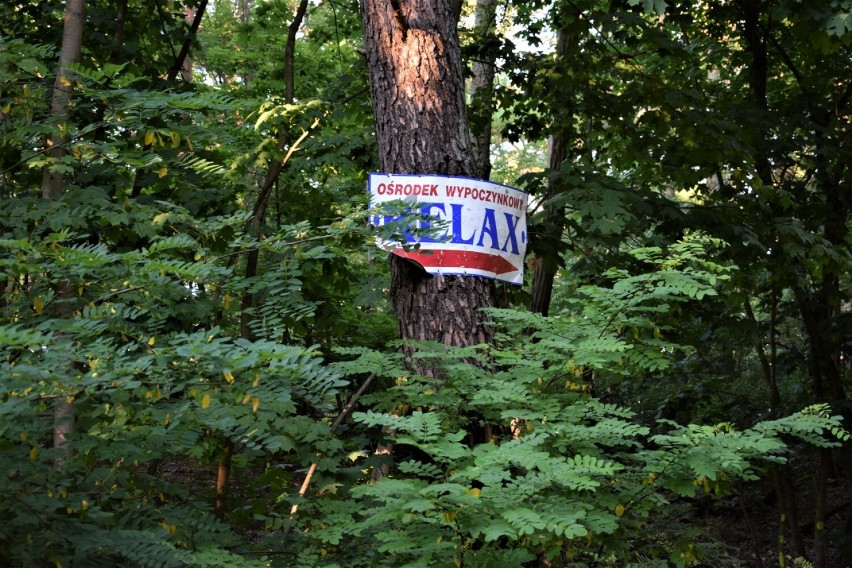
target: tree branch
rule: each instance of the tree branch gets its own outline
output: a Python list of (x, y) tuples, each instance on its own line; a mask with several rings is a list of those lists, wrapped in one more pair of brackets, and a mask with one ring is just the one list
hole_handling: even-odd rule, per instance
[(178, 74), (183, 67), (190, 50), (191, 44), (195, 38), (208, 2), (208, 0), (202, 0), (196, 12), (192, 23), (183, 44), (180, 52), (177, 56), (174, 64), (168, 73), (167, 80), (171, 82), (175, 80)]
[[(332, 425), (330, 430), (332, 433), (337, 429), (348, 414), (352, 409), (357, 401), (371, 383), (375, 377), (375, 373), (371, 373), (360, 387), (343, 408), (335, 421)], [(315, 461), (311, 465), (301, 486), (298, 493), (298, 497), (301, 498), (305, 495), (319, 463)], [(298, 510), (298, 504), (294, 504), (291, 509), (290, 516), (284, 529), (284, 533), (289, 533), (291, 528), (291, 524)]]

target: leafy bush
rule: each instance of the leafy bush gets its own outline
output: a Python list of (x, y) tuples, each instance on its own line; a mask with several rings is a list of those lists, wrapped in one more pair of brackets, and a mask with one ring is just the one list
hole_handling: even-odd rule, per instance
[[(139, 205), (107, 206), (98, 213), (110, 224), (123, 223), (115, 208), (146, 230), (143, 247), (126, 249), (103, 242), (91, 243), (87, 235), (69, 229), (39, 234), (59, 212), (94, 206), (100, 199), (95, 191), (86, 195), (69, 192), (64, 202), (12, 200), (6, 206), (28, 211), (11, 217), (26, 224), (4, 226), (2, 277), (6, 284), (1, 322), (0, 465), (2, 489), (0, 554), (9, 562), (35, 566), (47, 561), (60, 565), (244, 565), (247, 561), (229, 549), (242, 540), (229, 527), (211, 517), (212, 492), (204, 479), (170, 479), (159, 468), (174, 463), (208, 464), (215, 459), (227, 439), (250, 457), (284, 455), (294, 464), (309, 463), (319, 451), (334, 456), (343, 448), (322, 417), (334, 408), (336, 394), (347, 385), (340, 372), (322, 362), (315, 347), (236, 339), (215, 321), (228, 321), (240, 284), (231, 283), (232, 271), (207, 243), (215, 245), (219, 235), (230, 230), (239, 236), (244, 216), (226, 216), (197, 222), (185, 211)], [(266, 246), (283, 261), (270, 277), (288, 281), (300, 278), (299, 265), (324, 254), (322, 247), (283, 246), (305, 227), (283, 228), (275, 246), (240, 239), (242, 245)], [(75, 425), (69, 441), (73, 456), (54, 446), (55, 411), (68, 404), (73, 410)], [(276, 304), (278, 318), (297, 320), (306, 310), (301, 301), (292, 310), (279, 298)]]
[[(451, 351), (440, 345), (421, 345), (417, 355), (440, 364), (447, 379), (438, 385), (433, 379), (400, 373), (399, 365), (371, 367), (395, 379), (395, 386), (370, 398), (373, 409), (354, 414), (357, 423), (382, 430), (394, 447), (395, 469), (376, 483), (356, 485), (344, 496), (320, 498), (309, 510), (316, 516), (303, 521), (305, 541), (298, 546), (318, 552), (311, 561), (306, 552), (297, 558), (300, 564), (321, 566), (354, 565), (429, 566), (433, 565), (518, 566), (542, 558), (567, 566), (602, 566), (656, 560), (678, 566), (694, 565), (712, 545), (666, 516), (674, 499), (727, 494), (738, 480), (756, 480), (762, 464), (785, 461), (784, 437), (793, 436), (821, 447), (836, 445), (831, 439), (846, 439), (838, 417), (828, 415), (826, 407), (816, 407), (738, 432), (730, 424), (682, 426), (663, 420), (655, 430), (637, 422), (633, 412), (591, 396), (596, 375), (624, 376), (665, 370), (678, 346), (647, 330), (655, 330), (654, 315), (666, 313), (672, 303), (693, 301), (714, 293), (713, 285), (731, 269), (703, 261), (698, 238), (672, 248), (667, 257), (660, 250), (634, 253), (652, 259), (656, 270), (636, 276), (614, 273), (611, 287), (585, 287), (564, 313), (547, 318), (514, 310), (495, 310), (499, 335), (496, 345)], [(374, 364), (379, 355), (363, 351), (350, 365), (358, 373)]]

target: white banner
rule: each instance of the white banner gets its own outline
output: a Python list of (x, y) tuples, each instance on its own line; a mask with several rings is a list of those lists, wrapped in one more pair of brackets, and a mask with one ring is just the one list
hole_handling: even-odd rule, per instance
[[(405, 242), (380, 241), (378, 246), (399, 256), (415, 261), (431, 274), (471, 275), (491, 278), (515, 284), (522, 284), (524, 261), (528, 238), (526, 221), (527, 193), (511, 187), (477, 179), (449, 176), (370, 173), (368, 183), (371, 211), (371, 223), (377, 227), (401, 222), (406, 215), (416, 214), (418, 218), (407, 226), (399, 228)], [(395, 214), (381, 212), (382, 206), (393, 202), (404, 202), (403, 212), (397, 210)]]

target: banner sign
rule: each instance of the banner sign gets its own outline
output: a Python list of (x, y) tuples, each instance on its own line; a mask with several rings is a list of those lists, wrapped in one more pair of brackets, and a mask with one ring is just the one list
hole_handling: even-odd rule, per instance
[[(430, 274), (466, 275), (485, 277), (521, 285), (528, 238), (526, 221), (527, 193), (514, 188), (478, 179), (448, 176), (370, 173), (368, 183), (372, 224), (377, 227), (400, 224), (407, 215), (416, 218), (398, 229), (400, 236), (399, 242), (380, 239), (377, 244), (382, 248), (419, 264)], [(382, 208), (390, 209), (397, 205), (395, 212), (381, 212)]]

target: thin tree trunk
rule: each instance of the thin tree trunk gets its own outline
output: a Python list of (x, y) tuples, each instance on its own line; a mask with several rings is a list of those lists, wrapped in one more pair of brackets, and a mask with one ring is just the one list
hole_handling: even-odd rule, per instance
[[(85, 0), (67, 0), (66, 6), (60, 59), (52, 94), (51, 113), (55, 124), (54, 129), (47, 141), (49, 147), (48, 156), (53, 160), (61, 160), (66, 154), (69, 108), (71, 101), (72, 84), (69, 67), (80, 60), (85, 16)], [(55, 399), (53, 434), (54, 448), (58, 450), (61, 457), (57, 458), (57, 465), (72, 455), (73, 451), (70, 441), (76, 422), (74, 405), (66, 396), (59, 396)], [(59, 199), (64, 191), (64, 182), (62, 173), (51, 171), (49, 164), (43, 168), (43, 181), (42, 194), (45, 199)], [(61, 285), (57, 295), (67, 295), (73, 293), (67, 285)]]
[[(128, 5), (128, 0), (118, 0), (116, 8), (115, 25), (111, 44), (109, 61), (114, 64), (119, 63), (125, 33)], [(107, 130), (104, 120), (106, 112), (106, 104), (100, 101), (96, 113), (95, 121), (98, 125), (93, 136), (94, 140), (99, 141), (104, 141)]]
[(243, 24), (249, 24), (251, 17), (252, 4), (253, 4), (252, 0), (239, 0), (238, 5), (238, 9), (240, 21)]
[(819, 466), (815, 486), (814, 532), (813, 555), (813, 568), (827, 568), (827, 538), (825, 528), (827, 513), (827, 504), (828, 482), (832, 467), (832, 459), (830, 451), (825, 449), (820, 451)]
[[(246, 26), (250, 23), (252, 10), (252, 0), (239, 0), (237, 9), (240, 22)], [(244, 86), (248, 86), (253, 80), (253, 74), (251, 66), (247, 66), (241, 73), (241, 78)]]
[[(250, 228), (257, 237), (265, 221), (265, 214), (272, 191), (292, 152), (281, 159), (272, 159), (261, 186), (250, 223)], [(308, 0), (301, 0), (293, 19), (288, 29), (288, 35), (284, 55), (285, 99), (285, 103), (292, 104), (295, 99), (295, 81), (294, 77), (295, 55), (295, 40), (308, 6)], [(250, 339), (253, 335), (250, 328), (250, 324), (253, 318), (252, 311), (254, 300), (253, 294), (247, 292), (243, 296), (241, 303), (241, 313), (240, 322), (241, 336)], [(256, 276), (259, 257), (259, 251), (255, 248), (247, 253), (247, 265), (245, 277), (250, 278)], [(289, 138), (287, 128), (283, 126), (277, 131), (277, 143), (279, 151), (283, 151), (288, 147)]]
[(470, 81), (471, 104), (469, 108), (476, 176), (482, 179), (489, 179), (491, 170), (490, 147), (494, 108), (493, 99), (496, 53), (488, 44), (494, 36), (496, 16), (495, 0), (477, 0), (475, 13), (474, 32), (476, 39), (483, 47), (472, 63), (472, 77)]
[[(371, 373), (356, 392), (352, 395), (347, 403), (341, 410), (338, 416), (330, 428), (330, 433), (334, 433), (354, 407), (355, 404), (372, 382), (375, 377), (375, 373)], [(310, 486), (312, 478), (315, 473), (318, 466), (318, 461), (314, 461), (309, 468), (297, 494), (298, 498), (303, 498)], [(298, 504), (294, 504), (291, 508), (290, 515), (285, 525), (284, 532), (289, 533), (291, 529), (292, 523), (298, 510)]]
[(189, 52), (191, 45), (195, 38), (207, 5), (208, 0), (201, 0), (199, 5), (194, 14), (187, 12), (187, 19), (191, 18), (191, 24), (181, 49), (172, 67), (168, 72), (167, 79), (170, 82), (174, 81), (180, 72), (184, 80), (191, 81), (191, 63), (188, 63), (189, 59)]
[[(182, 79), (188, 83), (191, 79), (191, 73), (185, 72), (191, 69), (191, 63), (188, 63), (189, 52), (205, 12), (208, 0), (202, 0), (192, 16), (192, 22), (182, 45), (180, 52), (175, 56), (175, 60), (172, 66), (167, 73), (167, 83), (173, 83), (176, 79), (178, 74), (182, 72)], [(131, 189), (131, 197), (135, 198), (140, 196), (144, 187), (147, 182), (144, 168), (137, 168), (134, 172), (133, 182)], [(152, 147), (148, 144), (143, 144), (143, 150), (146, 151)]]
[[(280, 160), (272, 160), (260, 190), (250, 223), (251, 230), (259, 238), (264, 223), (265, 215), (271, 191), (293, 151), (306, 136), (307, 132), (297, 142), (292, 145), (288, 154)], [(295, 39), (307, 9), (308, 0), (301, 0), (290, 26), (284, 55), (285, 103), (292, 104), (295, 99), (294, 76), (295, 54)], [(227, 500), (228, 488), (233, 452), (233, 444), (229, 439), (226, 443), (226, 451), (219, 465), (217, 483), (217, 515), (224, 518), (224, 508), (220, 514), (218, 507), (221, 501), (223, 509)], [(240, 329), (241, 337), (250, 340), (254, 336), (250, 324), (253, 318), (254, 296), (248, 292), (243, 295), (241, 302)], [(246, 281), (254, 278), (257, 274), (259, 259), (259, 250), (255, 247), (248, 253), (245, 275)], [(283, 151), (287, 146), (288, 141), (287, 130), (282, 126), (277, 133), (279, 150)]]
[[(180, 75), (183, 82), (190, 83), (192, 80), (192, 74), (193, 62), (188, 53), (182, 60), (180, 68)], [(187, 6), (185, 8), (185, 22), (192, 27), (195, 22), (200, 20), (198, 17), (198, 10), (194, 8)], [(190, 45), (186, 41), (184, 45)], [(191, 35), (194, 37), (195, 33)]]
[[(71, 100), (72, 85), (69, 66), (80, 60), (85, 14), (85, 0), (67, 0), (66, 6), (60, 59), (52, 93), (51, 114), (54, 121), (54, 130), (46, 141), (49, 148), (47, 155), (52, 162), (60, 160), (67, 154), (66, 145), (69, 140), (67, 135), (69, 107)], [(64, 190), (62, 173), (51, 171), (49, 163), (43, 170), (43, 182), (42, 193), (45, 198), (58, 199)]]
[(229, 482), (231, 474), (232, 460), (234, 449), (234, 444), (232, 440), (226, 438), (223, 445), (223, 454), (218, 464), (216, 484), (216, 496), (214, 506), (214, 513), (216, 518), (220, 520), (224, 520), (227, 506), (229, 491)]
[[(764, 6), (762, 0), (743, 0), (742, 5), (744, 20), (744, 27), (743, 31), (751, 58), (749, 65), (749, 88), (756, 108), (764, 112), (768, 111), (767, 85), (768, 81), (768, 59), (763, 27), (760, 20), (761, 16), (761, 11)], [(757, 172), (763, 184), (770, 188), (773, 184), (772, 167), (766, 151), (766, 142), (763, 132), (759, 132), (753, 141), (754, 149), (754, 164)]]
[[(839, 312), (839, 279), (832, 264), (826, 262), (815, 290), (811, 293), (801, 285), (793, 285), (796, 302), (809, 340), (808, 370), (816, 400), (836, 403), (845, 399), (845, 392), (838, 366), (839, 342), (832, 337), (835, 318)], [(825, 199), (823, 230), (826, 240), (836, 247), (844, 245), (847, 233), (848, 210), (845, 199), (840, 198), (841, 187), (832, 177), (824, 160), (827, 151), (823, 148), (824, 136), (822, 132), (828, 125), (823, 115), (831, 115), (820, 110), (807, 89), (802, 86), (802, 97), (809, 109), (809, 117), (816, 126), (816, 177)], [(756, 108), (766, 113), (769, 109), (767, 94), (768, 66), (767, 41), (772, 39), (769, 23), (764, 23), (766, 4), (758, 0), (742, 0), (740, 4), (744, 18), (743, 32), (751, 58), (749, 65), (749, 84)], [(814, 568), (827, 568), (825, 527), (828, 481), (831, 468), (831, 452), (823, 450), (820, 454), (814, 494)], [(755, 168), (763, 184), (769, 187), (773, 185), (772, 164), (767, 154), (765, 133), (761, 132), (754, 140)], [(797, 72), (781, 46), (775, 44), (781, 58), (795, 75)], [(769, 207), (773, 217), (781, 216), (777, 204), (770, 202)], [(779, 270), (788, 271), (788, 265)]]
[[(809, 336), (815, 394), (818, 400), (828, 400), (848, 423), (852, 416), (846, 403), (845, 380), (841, 356), (844, 343), (848, 340), (838, 320), (843, 312), (841, 300), (844, 296), (841, 285), (846, 271), (833, 262), (827, 262), (821, 268), (819, 285), (809, 297), (797, 291), (797, 302)], [(840, 154), (848, 157), (835, 168), (830, 168), (827, 157), (838, 152), (827, 133), (833, 119), (842, 131), (848, 111), (845, 107), (850, 92), (847, 87), (846, 93), (835, 102), (821, 108), (812, 101), (810, 116), (815, 126), (816, 148), (814, 154), (816, 158), (816, 175), (824, 195), (825, 203), (822, 220), (823, 236), (835, 250), (848, 251), (850, 201), (848, 197), (848, 180), (850, 145), (849, 136), (843, 135)], [(848, 455), (851, 445), (848, 441), (833, 452), (822, 450), (820, 460), (820, 478), (816, 486), (821, 493), (817, 495), (817, 504), (827, 500), (828, 482), (834, 456)], [(841, 560), (840, 566), (852, 566), (852, 511), (847, 511), (842, 531), (835, 540)], [(824, 510), (815, 519), (818, 532), (815, 541), (815, 568), (827, 565), (827, 561), (818, 555), (825, 553), (824, 523), (826, 514)], [(852, 483), (852, 472), (848, 466), (841, 466), (841, 474), (848, 486)], [(802, 94), (807, 98), (812, 97), (806, 88), (802, 86)]]
[[(538, 237), (546, 244), (545, 250), (539, 257), (535, 266), (531, 291), (530, 311), (546, 316), (549, 312), (555, 276), (561, 261), (560, 254), (562, 234), (565, 224), (565, 207), (548, 205), (545, 210), (545, 219), (542, 226), (546, 232)], [(571, 133), (570, 129), (561, 129), (550, 137), (548, 164), (549, 170), (558, 171), (567, 157)], [(566, 30), (560, 26), (557, 39), (556, 56), (560, 61), (566, 57), (570, 39)], [(548, 183), (547, 197), (551, 198), (561, 191), (560, 184), (550, 179)]]
[(123, 45), (124, 35), (126, 27), (126, 23), (128, 6), (128, 0), (118, 0), (116, 10), (116, 24), (112, 40), (110, 52), (110, 61), (118, 64), (120, 56), (120, 51)]
[(54, 403), (53, 442), (54, 449), (58, 450), (58, 455), (55, 461), (57, 467), (61, 466), (64, 461), (73, 456), (73, 448), (70, 439), (74, 432), (76, 423), (76, 413), (73, 404), (66, 397), (58, 396)]
[[(760, 0), (743, 0), (741, 5), (744, 18), (743, 32), (751, 58), (749, 66), (749, 86), (755, 107), (762, 112), (768, 112), (769, 107), (767, 95), (768, 73), (768, 60), (765, 36), (767, 32), (761, 24), (761, 11), (763, 7)], [(785, 466), (774, 471), (776, 490), (779, 494), (779, 507), (790, 531), (792, 547), (797, 555), (804, 555), (804, 546), (799, 529), (798, 512), (795, 502), (795, 488), (790, 477), (789, 468)], [(762, 132), (758, 133), (753, 141), (754, 149), (754, 165), (760, 179), (765, 186), (770, 187), (774, 185), (772, 166), (766, 151), (767, 143)], [(770, 409), (777, 409), (779, 395), (777, 391), (776, 369), (774, 365), (768, 361), (761, 347), (757, 353), (770, 387)], [(820, 489), (826, 489), (820, 483), (821, 473), (818, 473), (815, 498), (818, 503), (825, 495), (819, 496)], [(778, 216), (777, 205), (771, 202), (769, 206), (773, 217)], [(819, 506), (815, 511), (815, 522), (819, 519)], [(814, 380), (818, 382), (818, 376)]]
[[(780, 399), (780, 394), (778, 390), (776, 374), (776, 360), (777, 354), (776, 335), (777, 293), (772, 292), (772, 305), (770, 309), (769, 337), (770, 347), (770, 355), (766, 353), (761, 335), (757, 334), (755, 338), (755, 350), (769, 390), (770, 419), (778, 418)], [(755, 330), (759, 331), (758, 322), (748, 299), (743, 303), (745, 312)]]
[[(789, 535), (789, 543), (796, 557), (804, 557), (806, 552), (800, 528), (798, 506), (796, 500), (796, 491), (788, 464), (773, 464), (770, 470), (781, 520), (780, 535)], [(759, 333), (755, 338), (755, 349), (768, 387), (770, 407), (769, 419), (779, 418), (780, 394), (777, 383), (777, 321), (778, 299), (777, 291), (773, 290), (771, 297), (769, 332), (770, 350), (768, 356)], [(745, 312), (755, 330), (758, 330), (758, 323), (748, 298), (744, 303)], [(783, 553), (783, 543), (780, 544)]]
[[(539, 313), (545, 316), (549, 313), (555, 276), (561, 261), (559, 251), (565, 223), (565, 211), (563, 206), (555, 206), (547, 205), (545, 212), (545, 221), (542, 226), (547, 230), (547, 234), (540, 236), (544, 241), (548, 243), (547, 252), (539, 258), (535, 268), (531, 292), (530, 310), (535, 313)], [(551, 137), (549, 145), (549, 169), (558, 170), (567, 157), (567, 151), (569, 136), (568, 132), (561, 132)], [(559, 192), (558, 182), (550, 181), (548, 185), (548, 196), (552, 197)]]

